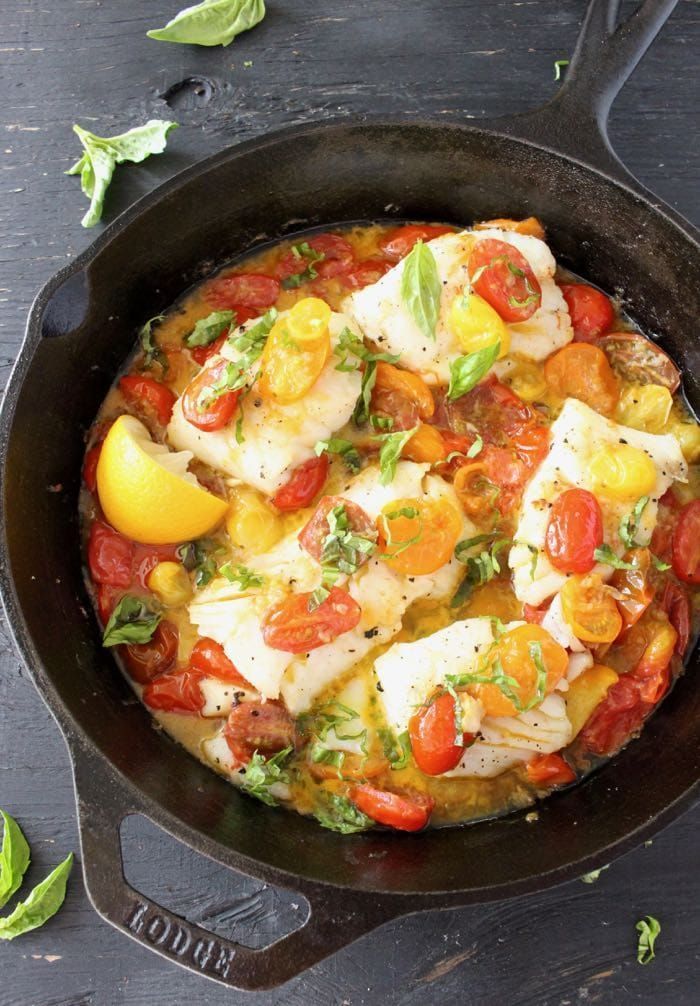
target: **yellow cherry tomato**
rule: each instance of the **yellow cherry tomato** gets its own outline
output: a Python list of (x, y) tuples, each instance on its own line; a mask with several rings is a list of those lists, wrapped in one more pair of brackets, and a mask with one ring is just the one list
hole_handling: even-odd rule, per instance
[(225, 522), (227, 532), (233, 545), (250, 551), (263, 552), (272, 547), (282, 536), (284, 529), (283, 520), (262, 497), (253, 489), (235, 489), (232, 494), (230, 508)]
[[(541, 626), (527, 623), (505, 632), (487, 656), (485, 674), (493, 674), (502, 668), (504, 675), (514, 680), (517, 684), (508, 686), (517, 697), (521, 709), (535, 700), (538, 694), (539, 670), (531, 654), (530, 648), (533, 643), (538, 644), (541, 651), (542, 664), (546, 672), (545, 694), (551, 692), (568, 669), (568, 657), (565, 649)], [(486, 716), (509, 716), (517, 714), (518, 708), (498, 684), (481, 684), (468, 687), (481, 700)]]
[(690, 464), (695, 464), (700, 462), (700, 426), (692, 422), (675, 422), (670, 428), (669, 432), (673, 434), (678, 441), (682, 452), (686, 461)]
[(508, 375), (507, 382), (515, 393), (522, 399), (528, 402), (541, 401), (547, 393), (548, 387), (542, 366), (531, 361), (521, 360)]
[(652, 384), (646, 385), (635, 385), (626, 386), (621, 395), (617, 406), (615, 419), (620, 423), (642, 431), (657, 434), (663, 432), (671, 411), (673, 400), (670, 390), (666, 386)]
[(310, 390), (322, 372), (330, 352), (330, 338), (328, 326), (331, 318), (331, 308), (319, 298), (308, 297), (298, 301), (285, 316), (277, 320), (268, 337), (260, 362), (261, 375), (258, 384), (261, 395), (280, 404), (288, 404), (299, 400)]
[(453, 335), (457, 338), (463, 351), (468, 354), (489, 347), (500, 341), (499, 359), (506, 355), (510, 348), (510, 334), (506, 325), (496, 310), (481, 297), (473, 292), (465, 292), (454, 299), (450, 309), (448, 326)]
[(377, 519), (381, 557), (397, 572), (406, 575), (422, 575), (432, 573), (449, 561), (462, 531), (463, 521), (457, 509), (445, 499), (402, 498), (387, 504)]
[(147, 578), (147, 586), (159, 599), (166, 607), (173, 607), (184, 604), (191, 598), (192, 590), (189, 578), (185, 570), (179, 563), (171, 561), (165, 561), (157, 564)]
[(575, 635), (582, 641), (594, 643), (611, 643), (618, 637), (623, 625), (623, 619), (609, 588), (607, 588), (598, 574), (570, 576), (562, 588), (560, 595), (563, 616)]
[(641, 496), (650, 494), (656, 485), (657, 475), (654, 463), (645, 452), (628, 444), (608, 444), (594, 453), (589, 462), (589, 468), (593, 491), (618, 500), (637, 499)]
[(419, 463), (427, 463), (434, 464), (445, 459), (448, 453), (444, 439), (437, 428), (427, 424), (421, 423), (415, 433), (408, 442), (401, 453), (403, 458)]

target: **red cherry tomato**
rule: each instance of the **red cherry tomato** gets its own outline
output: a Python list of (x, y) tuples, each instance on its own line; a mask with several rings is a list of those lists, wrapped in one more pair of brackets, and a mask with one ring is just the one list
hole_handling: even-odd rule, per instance
[(557, 570), (569, 574), (574, 573), (583, 574), (591, 571), (596, 563), (594, 551), (603, 544), (604, 534), (602, 513), (599, 503), (593, 494), (584, 489), (569, 489), (560, 494), (553, 503), (550, 513), (545, 539), (545, 551), (550, 562)]
[(132, 570), (132, 575), (145, 590), (149, 575), (160, 562), (179, 562), (180, 558), (177, 545), (146, 545), (135, 542), (133, 551)]
[(203, 637), (198, 640), (193, 649), (190, 656), (190, 667), (206, 676), (213, 677), (221, 681), (249, 688), (249, 682), (242, 676), (233, 663), (227, 656), (222, 646), (209, 637)]
[(237, 409), (241, 390), (227, 391), (205, 404), (200, 405), (200, 396), (213, 386), (216, 381), (224, 375), (229, 364), (227, 360), (223, 359), (211, 366), (203, 369), (190, 383), (185, 390), (182, 400), (183, 413), (187, 421), (199, 429), (208, 432), (220, 430), (230, 422)]
[(218, 354), (227, 338), (227, 334), (224, 334), (210, 344), (205, 346), (198, 346), (190, 349), (190, 354), (198, 365), (202, 366), (212, 357)]
[(357, 808), (378, 823), (399, 830), (411, 832), (420, 830), (426, 826), (434, 805), (433, 799), (427, 795), (416, 793), (401, 795), (397, 793), (379, 789), (368, 784), (351, 788), (350, 798)]
[(96, 520), (91, 527), (88, 544), (88, 563), (93, 581), (116, 587), (128, 587), (132, 579), (133, 544), (109, 526)]
[(314, 267), (320, 279), (327, 279), (344, 274), (354, 266), (355, 261), (352, 247), (348, 241), (338, 235), (327, 233), (314, 236), (308, 239), (308, 245), (318, 253), (323, 254), (324, 258), (314, 263)]
[(145, 406), (147, 410), (155, 414), (159, 422), (163, 425), (167, 425), (170, 420), (176, 397), (172, 391), (164, 385), (150, 378), (137, 375), (127, 375), (119, 380), (119, 388), (126, 398), (138, 405)]
[(640, 696), (640, 685), (636, 679), (628, 674), (622, 676), (608, 691), (606, 696), (586, 723), (579, 736), (584, 747), (595, 754), (608, 755), (616, 752), (640, 729), (647, 715), (653, 707), (651, 703), (644, 702)]
[[(302, 546), (317, 562), (321, 562), (324, 541), (329, 532), (328, 514), (336, 507), (343, 506), (348, 519), (350, 529), (354, 534), (366, 539), (377, 541), (377, 531), (374, 523), (360, 506), (351, 501), (339, 496), (324, 496), (319, 501), (311, 518), (299, 533), (298, 540)], [(358, 554), (359, 566), (369, 559), (369, 555)]]
[(574, 342), (594, 342), (602, 335), (609, 330), (615, 319), (614, 309), (609, 299), (600, 291), (593, 287), (582, 284), (562, 284), (560, 288), (568, 307), (574, 332)]
[(102, 447), (102, 443), (98, 443), (89, 450), (85, 455), (82, 472), (83, 479), (88, 490), (94, 495), (96, 491), (96, 471)]
[[(208, 304), (219, 310), (236, 310), (242, 308), (256, 308), (259, 312), (275, 304), (280, 292), (280, 285), (277, 279), (263, 274), (245, 273), (215, 278), (205, 287), (205, 296)], [(241, 318), (237, 314), (237, 322), (241, 324)]]
[(200, 687), (200, 675), (189, 670), (181, 670), (176, 672), (163, 674), (148, 683), (144, 688), (142, 694), (143, 701), (150, 709), (183, 714), (201, 712), (204, 705), (205, 700)]
[(391, 231), (380, 241), (380, 246), (385, 255), (396, 261), (405, 257), (419, 240), (426, 242), (447, 233), (454, 233), (454, 228), (442, 225), (426, 225), (406, 225)]
[(121, 590), (107, 584), (98, 584), (97, 589), (97, 606), (100, 620), (103, 626), (106, 626), (117, 602), (123, 594)]
[(660, 599), (660, 606), (666, 613), (671, 624), (677, 633), (677, 639), (675, 651), (682, 659), (687, 648), (690, 636), (691, 620), (691, 607), (690, 598), (686, 589), (672, 579), (667, 578)]
[(700, 584), (700, 499), (696, 499), (684, 506), (679, 513), (673, 534), (672, 545), (672, 563), (674, 571), (677, 577), (687, 583)]
[(150, 641), (139, 644), (131, 644), (120, 647), (120, 653), (130, 677), (139, 683), (144, 685), (160, 674), (169, 670), (176, 660), (179, 640), (179, 632), (176, 626), (170, 621), (162, 620), (158, 625)]
[(329, 459), (325, 453), (318, 457), (311, 458), (294, 469), (290, 478), (277, 492), (272, 501), (279, 510), (286, 511), (293, 511), (308, 506), (322, 489), (327, 479), (329, 467)]
[(439, 775), (452, 769), (459, 763), (465, 748), (462, 734), (457, 732), (455, 702), (453, 696), (446, 692), (436, 696), (428, 704), (421, 706), (409, 721), (409, 734), (413, 756), (420, 770), (428, 775)]
[(555, 753), (538, 756), (527, 765), (526, 771), (529, 781), (539, 786), (548, 785), (546, 786), (564, 785), (575, 781), (576, 777), (575, 773), (561, 755)]
[(350, 271), (345, 274), (343, 278), (344, 284), (352, 289), (359, 289), (376, 282), (392, 268), (393, 263), (384, 259), (376, 258), (370, 258), (360, 262)]
[(476, 293), (489, 303), (506, 322), (518, 322), (528, 320), (540, 308), (542, 296), (540, 285), (528, 261), (512, 244), (496, 239), (489, 238), (479, 241), (471, 253), (468, 264), (472, 287)]
[(355, 627), (359, 623), (361, 615), (360, 606), (348, 592), (333, 586), (328, 597), (313, 611), (309, 611), (309, 602), (312, 596), (311, 592), (294, 594), (268, 611), (262, 620), (262, 631), (264, 642), (272, 648), (292, 653), (305, 653), (322, 646)]
[(233, 707), (224, 729), (224, 736), (231, 752), (238, 762), (242, 764), (249, 762), (256, 750), (266, 759), (289, 746), (294, 746), (295, 740), (294, 722), (282, 703), (275, 700), (262, 701), (244, 701)]

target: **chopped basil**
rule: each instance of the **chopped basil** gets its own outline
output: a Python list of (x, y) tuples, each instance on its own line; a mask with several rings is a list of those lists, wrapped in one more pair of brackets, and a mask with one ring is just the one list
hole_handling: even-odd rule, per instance
[(594, 559), (598, 562), (609, 565), (615, 569), (622, 570), (632, 570), (636, 568), (634, 563), (630, 563), (617, 556), (616, 554), (608, 544), (604, 544), (594, 550)]
[(18, 824), (11, 816), (0, 810), (3, 822), (3, 841), (0, 850), (0, 907), (4, 906), (11, 897), (19, 888), (30, 861), (30, 850), (25, 838)]
[(188, 348), (207, 346), (216, 340), (227, 329), (235, 322), (235, 312), (231, 310), (213, 311), (206, 317), (197, 321), (192, 331), (183, 341)]
[(209, 539), (201, 539), (178, 547), (178, 554), (186, 570), (195, 572), (195, 587), (200, 589), (206, 586), (217, 574), (217, 565), (214, 557), (216, 553), (221, 553), (225, 550), (220, 546), (216, 546), (214, 542)]
[(497, 686), (513, 704), (518, 711), (522, 711), (522, 705), (515, 689), (519, 687), (519, 682), (510, 675), (506, 675), (499, 660), (495, 660), (491, 668), (491, 673), (475, 672), (466, 672), (459, 674), (449, 674), (445, 676), (445, 682), (448, 690), (454, 692), (454, 689), (472, 684), (488, 684)]
[(336, 794), (328, 794), (325, 798), (324, 804), (315, 810), (314, 816), (321, 826), (330, 830), (343, 834), (351, 834), (365, 831), (373, 826), (374, 821), (362, 812), (346, 797)]
[(230, 561), (221, 566), (218, 571), (220, 575), (226, 578), (229, 582), (238, 584), (241, 591), (260, 587), (265, 583), (265, 578), (261, 575), (254, 572), (244, 565), (234, 563)]
[(419, 239), (404, 260), (400, 289), (403, 302), (418, 327), (426, 337), (435, 340), (442, 288), (434, 256), (430, 248)]
[(328, 748), (319, 743), (311, 745), (309, 753), (312, 762), (316, 764), (322, 763), (332, 766), (336, 771), (338, 778), (342, 780), (342, 768), (345, 761), (346, 751)]
[(331, 438), (328, 440), (322, 441), (318, 441), (314, 448), (315, 453), (318, 457), (323, 453), (338, 454), (353, 472), (359, 471), (361, 466), (361, 457), (355, 445), (350, 441), (340, 438)]
[(56, 913), (64, 901), (67, 881), (73, 864), (73, 855), (71, 852), (48, 876), (33, 889), (25, 900), (18, 903), (9, 915), (0, 919), (0, 939), (11, 940), (41, 926)]
[(547, 677), (547, 673), (543, 658), (542, 645), (540, 641), (531, 641), (528, 645), (528, 650), (536, 670), (536, 679), (535, 694), (531, 700), (520, 711), (528, 711), (538, 705), (544, 700), (546, 693)]
[(619, 526), (619, 537), (627, 548), (632, 548), (636, 547), (635, 539), (639, 529), (640, 520), (645, 509), (649, 502), (649, 496), (642, 496), (637, 501), (632, 511), (622, 517)]
[(278, 783), (289, 784), (289, 774), (282, 766), (294, 749), (290, 745), (267, 760), (256, 750), (247, 764), (241, 777), (242, 788), (250, 795), (255, 797), (270, 806), (277, 806), (277, 800), (270, 790), (272, 786)]
[(311, 612), (315, 611), (330, 595), (330, 590), (324, 586), (318, 586), (311, 594), (308, 604), (308, 610)]
[(661, 930), (661, 925), (657, 919), (648, 915), (639, 921), (638, 921), (635, 928), (639, 934), (637, 952), (637, 963), (644, 965), (650, 963), (655, 957), (655, 942)]
[(589, 884), (593, 884), (598, 880), (600, 876), (603, 871), (608, 869), (609, 867), (607, 864), (597, 869), (589, 872), (581, 876), (580, 879), (583, 883)]
[(326, 258), (324, 253), (318, 252), (311, 247), (305, 240), (304, 242), (293, 245), (291, 251), (295, 258), (299, 260), (300, 265), (305, 262), (308, 263), (297, 273), (289, 276), (282, 280), (281, 286), (285, 289), (293, 289), (298, 287), (303, 283), (317, 278), (318, 272), (314, 267), (314, 263), (322, 261)]
[(83, 227), (90, 228), (101, 220), (105, 195), (116, 166), (126, 161), (139, 163), (152, 154), (159, 154), (165, 149), (167, 134), (179, 125), (174, 122), (153, 119), (142, 126), (136, 127), (122, 134), (107, 138), (97, 136), (77, 125), (72, 126), (84, 149), (83, 156), (64, 173), (71, 175), (80, 174), (82, 191), (91, 200), (90, 207), (81, 222)]
[(370, 414), (369, 418), (370, 424), (374, 429), (388, 431), (392, 429), (394, 424), (393, 418), (389, 416), (382, 416), (375, 414)]
[(404, 448), (416, 431), (417, 427), (408, 430), (376, 435), (372, 438), (382, 444), (379, 455), (380, 473), (380, 483), (385, 486), (392, 482), (396, 472), (396, 468), (402, 452)]
[(331, 509), (326, 518), (329, 530), (323, 541), (320, 560), (322, 568), (322, 578), (321, 587), (314, 591), (309, 601), (309, 610), (313, 612), (328, 596), (330, 587), (334, 585), (342, 574), (353, 575), (359, 567), (376, 550), (376, 531), (371, 538), (354, 533), (344, 505), (340, 504)]
[(260, 22), (265, 16), (265, 7), (264, 0), (203, 0), (199, 3), (183, 9), (162, 28), (148, 31), (147, 36), (152, 39), (169, 42), (207, 46), (228, 46), (238, 34), (250, 29)]
[(562, 69), (568, 66), (571, 60), (565, 59), (559, 59), (554, 62), (554, 81), (560, 81), (561, 77), (561, 73)]
[(144, 356), (144, 363), (145, 367), (150, 368), (154, 362), (158, 363), (162, 368), (163, 372), (167, 372), (169, 365), (168, 360), (166, 355), (154, 340), (153, 331), (153, 325), (161, 322), (165, 319), (165, 315), (161, 314), (146, 321), (139, 331), (138, 336)]
[(342, 372), (357, 371), (364, 362), (360, 395), (353, 414), (353, 419), (356, 425), (361, 425), (369, 420), (370, 414), (371, 394), (376, 382), (376, 362), (383, 362), (394, 364), (399, 361), (399, 355), (379, 352), (375, 353), (365, 346), (362, 340), (347, 327), (341, 331), (334, 353), (340, 360), (335, 369)]
[(447, 396), (450, 401), (457, 399), (470, 391), (488, 372), (500, 353), (500, 340), (496, 343), (464, 356), (458, 357), (450, 363), (450, 379)]
[(409, 734), (407, 730), (402, 732), (397, 738), (391, 728), (380, 728), (378, 732), (383, 748), (384, 755), (390, 763), (392, 770), (399, 770), (405, 768), (411, 756), (411, 747)]
[(650, 552), (650, 559), (655, 568), (659, 571), (666, 571), (671, 568), (671, 564), (664, 561), (654, 554)]
[[(458, 608), (467, 601), (475, 588), (491, 581), (495, 576), (501, 572), (501, 567), (498, 555), (503, 548), (512, 544), (512, 540), (508, 538), (494, 538), (494, 533), (485, 533), (463, 541), (459, 542), (455, 548), (455, 558), (467, 566), (467, 572), (451, 602), (451, 608)], [(492, 543), (490, 548), (482, 551), (477, 555), (466, 555), (473, 547), (488, 541)]]
[[(416, 543), (421, 539), (423, 531), (423, 521), (418, 509), (407, 505), (395, 511), (380, 514), (384, 532), (386, 551), (382, 553), (381, 558), (394, 558)], [(409, 539), (398, 542), (393, 539), (389, 522), (401, 517), (411, 520), (418, 518), (418, 529), (415, 535)]]
[(483, 438), (478, 434), (474, 442), (469, 448), (466, 454), (467, 458), (474, 458), (482, 451), (483, 447)]
[(117, 603), (105, 628), (103, 638), (103, 646), (109, 647), (121, 644), (138, 644), (150, 641), (162, 617), (160, 613), (154, 611), (148, 607), (143, 598), (131, 595), (126, 595)]

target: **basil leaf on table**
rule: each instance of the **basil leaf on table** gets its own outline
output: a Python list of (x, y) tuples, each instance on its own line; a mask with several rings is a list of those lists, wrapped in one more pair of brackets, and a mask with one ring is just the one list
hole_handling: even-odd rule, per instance
[(221, 45), (228, 46), (237, 35), (252, 28), (264, 18), (266, 12), (264, 0), (203, 0), (203, 2), (183, 9), (162, 28), (147, 31), (147, 37), (157, 40), (175, 43), (209, 46)]
[(105, 628), (103, 638), (103, 646), (109, 647), (121, 644), (140, 644), (150, 641), (162, 617), (160, 613), (154, 612), (148, 607), (142, 598), (131, 595), (125, 595), (116, 606)]
[(200, 319), (196, 322), (193, 330), (184, 340), (187, 347), (192, 348), (210, 345), (227, 329), (234, 323), (235, 313), (231, 310), (213, 311), (205, 318)]
[(21, 885), (22, 879), (30, 861), (30, 849), (18, 824), (11, 816), (0, 810), (3, 822), (3, 841), (0, 850), (0, 908), (4, 906)]
[(69, 175), (80, 174), (82, 191), (91, 201), (90, 207), (80, 223), (88, 229), (98, 223), (102, 215), (104, 198), (116, 165), (126, 162), (139, 163), (152, 154), (159, 154), (165, 149), (167, 133), (179, 125), (174, 122), (153, 119), (145, 124), (113, 137), (100, 137), (75, 124), (73, 128), (84, 149), (82, 157), (65, 173)]
[(494, 344), (483, 348), (467, 355), (457, 357), (450, 365), (450, 379), (447, 398), (451, 401), (461, 397), (473, 388), (488, 372), (497, 358), (500, 351), (500, 340)]
[(417, 325), (426, 337), (435, 341), (441, 294), (441, 285), (434, 256), (430, 248), (419, 240), (404, 261), (404, 265), (401, 280), (401, 297), (406, 307)]
[(9, 915), (0, 919), (0, 939), (11, 940), (42, 925), (56, 913), (64, 901), (67, 881), (73, 864), (73, 855), (72, 853), (60, 864), (39, 884), (33, 889), (25, 900), (19, 903)]

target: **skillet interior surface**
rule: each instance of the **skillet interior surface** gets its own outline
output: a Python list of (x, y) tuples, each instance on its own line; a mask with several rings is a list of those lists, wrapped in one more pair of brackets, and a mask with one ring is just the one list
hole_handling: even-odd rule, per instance
[(155, 729), (102, 647), (81, 577), (76, 503), (85, 434), (116, 372), (132, 348), (137, 328), (213, 267), (262, 243), (310, 227), (381, 218), (432, 220), (468, 224), (481, 217), (537, 215), (544, 223), (558, 261), (611, 293), (620, 292), (632, 317), (670, 352), (683, 371), (690, 405), (700, 407), (700, 347), (695, 328), (700, 311), (700, 253), (691, 236), (634, 192), (591, 169), (532, 145), (472, 127), (377, 122), (303, 128), (238, 146), (185, 173), (138, 204), (40, 294), (30, 317), (28, 338), (7, 394), (3, 430), (4, 591), (17, 642), (86, 773), (110, 762), (125, 782), (134, 802), (170, 830), (224, 862), (258, 876), (292, 882), (295, 876), (355, 889), (405, 893), (465, 892), (474, 899), (503, 896), (558, 880), (617, 847), (630, 844), (686, 805), (700, 778), (700, 700), (695, 653), (684, 676), (638, 740), (586, 782), (541, 804), (536, 825), (522, 813), (494, 821), (409, 836), (379, 833), (343, 838), (291, 813), (268, 809), (245, 797)]

